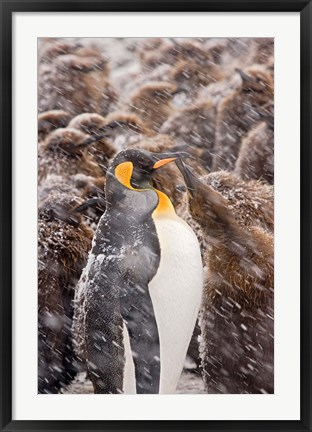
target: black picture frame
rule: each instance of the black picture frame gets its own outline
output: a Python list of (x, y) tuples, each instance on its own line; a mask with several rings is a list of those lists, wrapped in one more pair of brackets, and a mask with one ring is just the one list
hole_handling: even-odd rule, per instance
[[(171, 0), (145, 1), (95, 0), (88, 2), (84, 0), (66, 1), (23, 0), (19, 1), (0, 0), (1, 26), (1, 90), (0, 94), (1, 112), (0, 121), (1, 141), (0, 152), (1, 170), (0, 237), (1, 241), (0, 264), (1, 287), (0, 294), (1, 319), (0, 346), (0, 377), (1, 431), (68, 431), (72, 430), (79, 431), (144, 431), (148, 430), (157, 431), (176, 430), (183, 431), (198, 430), (221, 431), (312, 431), (311, 410), (311, 309), (311, 219), (311, 79), (312, 75), (311, 60), (312, 45), (311, 39), (312, 5), (310, 0), (229, 0), (201, 1)], [(300, 12), (301, 38), (301, 143), (300, 151), (301, 187), (300, 195), (301, 201), (301, 236), (301, 283), (300, 306), (301, 334), (300, 338), (301, 348), (301, 418), (297, 421), (18, 421), (12, 420), (12, 198), (12, 16), (14, 12), (88, 12), (86, 11), (142, 12)]]

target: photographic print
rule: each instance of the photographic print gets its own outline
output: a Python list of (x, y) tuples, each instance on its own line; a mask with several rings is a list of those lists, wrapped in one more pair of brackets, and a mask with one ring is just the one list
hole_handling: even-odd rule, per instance
[(38, 38), (38, 394), (274, 394), (274, 38)]

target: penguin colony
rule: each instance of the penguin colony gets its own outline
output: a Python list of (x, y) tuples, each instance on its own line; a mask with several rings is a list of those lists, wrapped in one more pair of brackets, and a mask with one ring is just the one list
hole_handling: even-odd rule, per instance
[(85, 371), (95, 393), (175, 393), (187, 353), (194, 363), (194, 373), (201, 374), (206, 393), (274, 393), (274, 51), (273, 40), (264, 38), (195, 39), (61, 39), (47, 38), (39, 41), (38, 56), (38, 393), (62, 393), (80, 371)]

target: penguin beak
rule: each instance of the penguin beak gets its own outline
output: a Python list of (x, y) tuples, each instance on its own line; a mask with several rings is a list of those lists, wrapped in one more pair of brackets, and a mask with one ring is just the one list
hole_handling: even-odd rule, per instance
[(242, 70), (243, 69), (236, 68), (235, 70), (240, 76), (243, 82), (248, 82), (252, 81), (251, 77)]
[(178, 88), (172, 92), (171, 93), (172, 96), (176, 96), (174, 95), (181, 93), (186, 93), (187, 91), (188, 90), (182, 87), (180, 87)]
[(193, 174), (189, 167), (184, 164), (181, 159), (176, 160), (176, 164), (182, 174), (189, 193), (193, 196), (194, 196), (194, 192), (196, 188), (198, 182), (198, 178)]
[(154, 171), (155, 170), (173, 161), (182, 159), (183, 158), (190, 158), (192, 157), (189, 153), (185, 152), (177, 152), (173, 153), (163, 153), (155, 155), (156, 161), (153, 166)]
[(75, 154), (81, 150), (94, 143), (100, 140), (102, 137), (98, 135), (93, 135), (88, 137), (83, 141), (78, 144), (74, 143), (75, 142), (64, 143), (60, 143), (59, 147), (60, 146), (62, 150), (68, 153)]
[(95, 198), (91, 198), (85, 201), (80, 205), (76, 207), (75, 206), (72, 210), (73, 213), (81, 213), (83, 212), (90, 207), (96, 207), (94, 206), (100, 207), (105, 209), (106, 205), (106, 203), (104, 199), (100, 197), (93, 197)]
[(121, 122), (119, 122), (116, 120), (113, 121), (107, 124), (103, 127), (103, 130), (107, 130), (108, 133), (110, 129), (114, 129), (120, 126), (121, 126)]

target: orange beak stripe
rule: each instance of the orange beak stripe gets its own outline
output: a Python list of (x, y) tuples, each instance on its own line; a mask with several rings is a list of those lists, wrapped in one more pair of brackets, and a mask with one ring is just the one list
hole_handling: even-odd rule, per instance
[(153, 167), (155, 169), (157, 169), (164, 165), (177, 159), (178, 158), (174, 157), (172, 158), (162, 159), (156, 162)]

